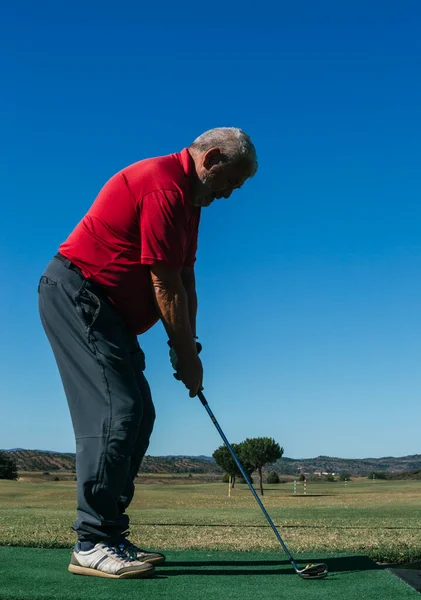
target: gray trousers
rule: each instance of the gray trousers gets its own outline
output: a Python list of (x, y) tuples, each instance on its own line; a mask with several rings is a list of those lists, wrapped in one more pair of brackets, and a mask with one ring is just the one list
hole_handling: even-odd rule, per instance
[(125, 512), (134, 495), (134, 481), (148, 446), (155, 418), (155, 412), (148, 383), (143, 373), (145, 366), (144, 355), (134, 334), (129, 331), (122, 319), (103, 295), (101, 289), (70, 268), (71, 262), (62, 263), (54, 257), (39, 282), (39, 308), (42, 324), (52, 347), (62, 380), (70, 411), (76, 441), (77, 519), (73, 526), (79, 540), (112, 541), (128, 529), (129, 519)]

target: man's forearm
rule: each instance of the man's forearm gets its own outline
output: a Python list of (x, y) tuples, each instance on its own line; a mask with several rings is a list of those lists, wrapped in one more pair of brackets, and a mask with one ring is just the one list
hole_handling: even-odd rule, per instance
[(182, 279), (184, 287), (186, 292), (190, 325), (194, 338), (197, 335), (196, 330), (196, 320), (198, 303), (194, 275), (189, 277), (185, 277), (182, 272)]
[(196, 354), (196, 346), (193, 337), (196, 334), (191, 325), (188, 296), (181, 277), (179, 274), (170, 274), (151, 269), (152, 281), (153, 289), (157, 306), (164, 326), (176, 353), (179, 358), (183, 357), (187, 360)]

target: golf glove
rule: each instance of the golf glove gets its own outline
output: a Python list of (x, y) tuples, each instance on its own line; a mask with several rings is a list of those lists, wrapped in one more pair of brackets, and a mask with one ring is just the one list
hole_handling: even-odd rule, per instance
[[(172, 367), (177, 374), (178, 368), (178, 359), (175, 351), (172, 345), (171, 341), (167, 341), (170, 348), (169, 353), (170, 360)], [(196, 346), (197, 352), (199, 355), (202, 349), (202, 346), (200, 342), (196, 341)]]

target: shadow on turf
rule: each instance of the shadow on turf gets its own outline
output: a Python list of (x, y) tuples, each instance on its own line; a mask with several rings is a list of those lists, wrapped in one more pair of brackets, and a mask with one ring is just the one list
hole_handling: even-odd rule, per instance
[[(203, 523), (160, 523), (138, 522), (137, 525), (142, 526), (165, 527), (200, 527), (209, 528), (213, 527), (246, 528), (270, 528), (271, 526), (267, 524), (231, 524), (225, 523), (217, 524), (213, 523), (209, 524)], [(378, 526), (350, 526), (334, 525), (330, 526), (322, 525), (283, 524), (281, 525), (274, 525), (280, 529), (295, 528), (318, 529), (342, 529), (357, 530), (378, 529)], [(413, 530), (420, 531), (421, 527), (384, 526), (382, 529), (389, 530)]]
[[(289, 560), (264, 560), (258, 561), (254, 560), (230, 561), (219, 560), (199, 561), (193, 561), (186, 562), (168, 561), (162, 569), (161, 567), (156, 575), (161, 576), (198, 575), (210, 576), (217, 575), (277, 575), (288, 575), (296, 573), (292, 567), (280, 570), (273, 569), (278, 566), (290, 565)], [(378, 565), (366, 556), (349, 556), (345, 557), (329, 558), (317, 557), (306, 559), (307, 563), (325, 563), (330, 573), (357, 571), (379, 570), (383, 570), (386, 566)], [(166, 570), (167, 566), (177, 568), (177, 570)], [(304, 567), (305, 565), (301, 565), (301, 561), (299, 561), (299, 567)], [(270, 569), (265, 569), (261, 567), (273, 567)], [(259, 567), (257, 570), (250, 567)], [(247, 568), (241, 569), (237, 567), (245, 567)], [(200, 567), (207, 567), (201, 570)]]

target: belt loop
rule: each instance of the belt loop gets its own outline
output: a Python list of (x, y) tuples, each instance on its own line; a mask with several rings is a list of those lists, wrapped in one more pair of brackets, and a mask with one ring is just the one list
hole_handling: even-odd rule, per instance
[(70, 260), (68, 259), (67, 258), (64, 262), (64, 266), (69, 269), (70, 269), (70, 268), (72, 264)]

